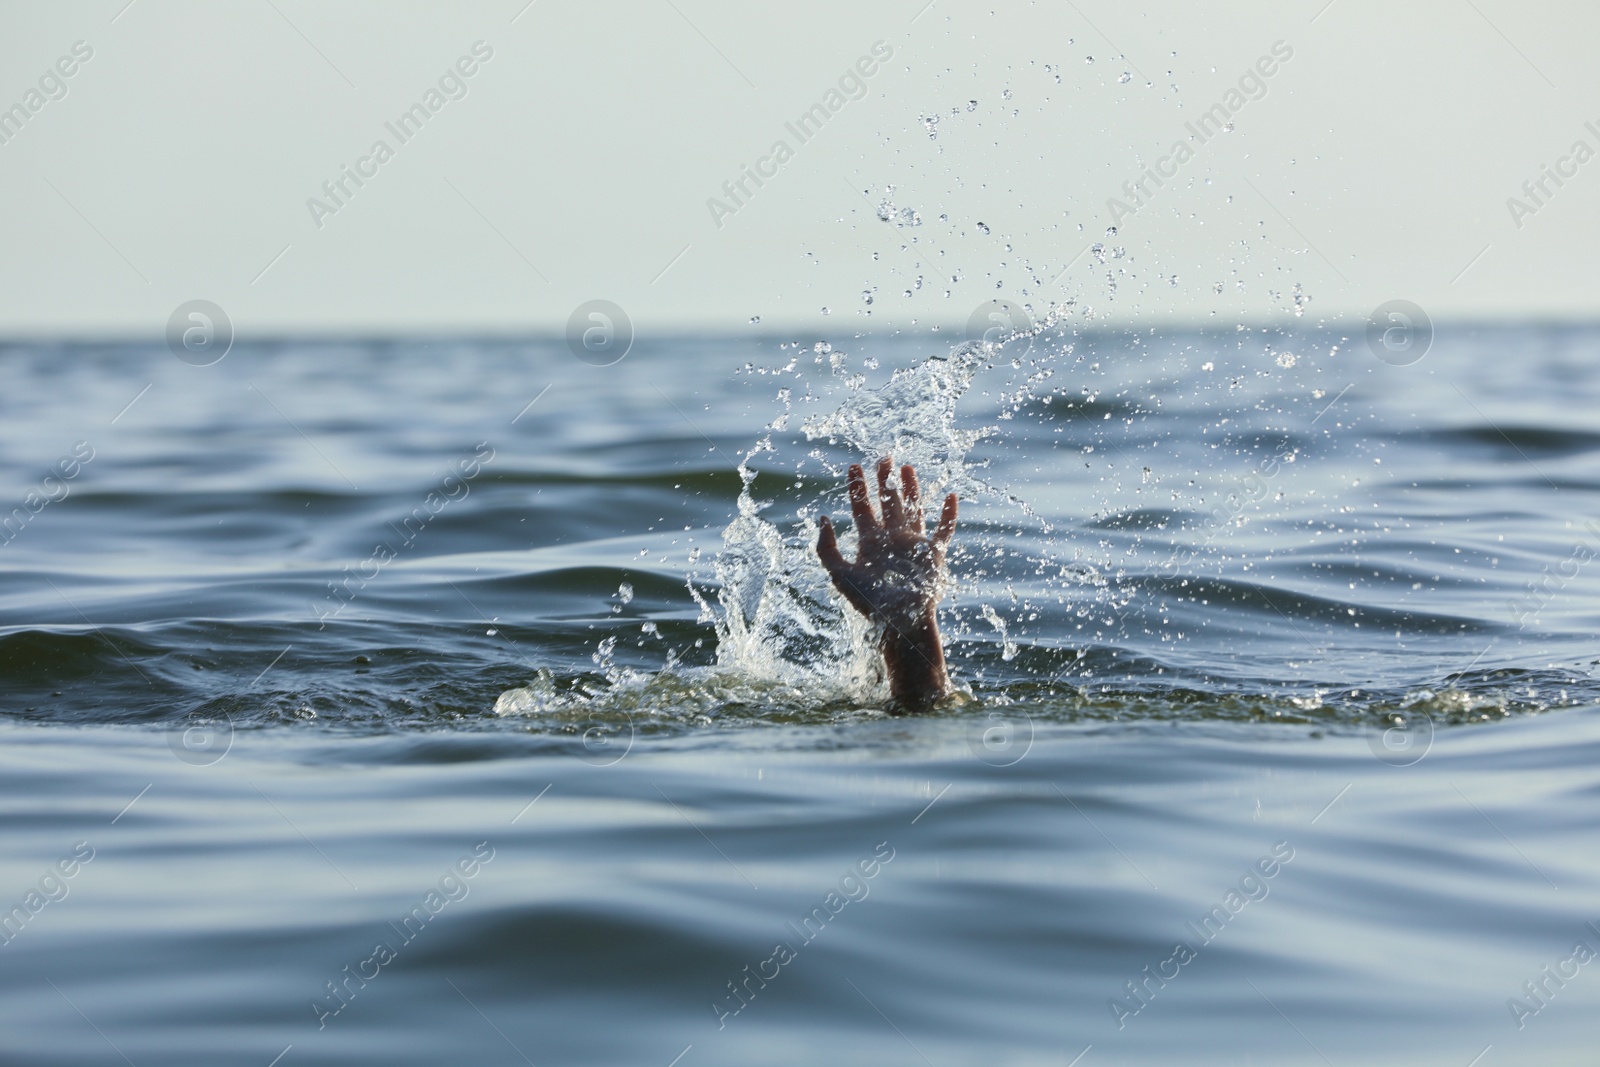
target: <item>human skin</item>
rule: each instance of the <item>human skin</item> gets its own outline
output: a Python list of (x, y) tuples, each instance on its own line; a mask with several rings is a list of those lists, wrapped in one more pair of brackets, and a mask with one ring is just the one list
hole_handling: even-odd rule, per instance
[(937, 607), (945, 587), (945, 555), (955, 530), (958, 506), (956, 494), (947, 495), (938, 525), (930, 537), (926, 532), (918, 480), (912, 465), (901, 466), (899, 487), (889, 483), (894, 467), (892, 457), (884, 457), (876, 467), (879, 509), (875, 510), (862, 466), (849, 466), (849, 499), (859, 541), (856, 561), (847, 561), (841, 553), (830, 516), (821, 516), (817, 552), (834, 585), (850, 605), (877, 627), (895, 711), (924, 712), (951, 692), (937, 620)]

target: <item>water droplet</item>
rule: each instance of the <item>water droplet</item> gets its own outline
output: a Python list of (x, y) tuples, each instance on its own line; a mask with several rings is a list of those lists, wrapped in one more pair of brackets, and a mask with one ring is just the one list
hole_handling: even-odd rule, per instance
[(1085, 62), (1088, 64), (1093, 64), (1095, 61), (1094, 56), (1090, 55), (1085, 57)]
[(1008, 100), (1012, 99), (1013, 95), (1012, 91), (1008, 88), (1003, 88), (1001, 92), (1002, 98)]
[(634, 588), (629, 582), (624, 582), (619, 585), (617, 596), (622, 604), (630, 603), (634, 597)]
[(864, 303), (870, 305), (874, 302), (872, 294), (870, 290), (863, 290), (862, 295)]
[(820, 309), (822, 315), (831, 315), (831, 308), (825, 306)]
[(1117, 79), (1119, 83), (1126, 84), (1132, 80), (1132, 74), (1128, 71), (1124, 71)]
[(750, 317), (749, 322), (751, 324), (759, 324), (761, 321), (761, 315), (755, 315)]
[(969, 100), (967, 106), (967, 111), (972, 112), (976, 110), (978, 106), (978, 100)]
[(977, 228), (984, 234), (987, 235), (991, 232), (989, 227), (983, 221), (978, 221), (976, 224)]
[(1293, 304), (1293, 314), (1297, 317), (1303, 316), (1306, 309), (1306, 305), (1310, 302), (1311, 298), (1305, 294), (1301, 283), (1295, 283), (1292, 290)]
[(898, 215), (898, 221), (900, 225), (910, 227), (920, 226), (922, 221), (919, 213), (908, 207), (904, 207), (899, 210)]

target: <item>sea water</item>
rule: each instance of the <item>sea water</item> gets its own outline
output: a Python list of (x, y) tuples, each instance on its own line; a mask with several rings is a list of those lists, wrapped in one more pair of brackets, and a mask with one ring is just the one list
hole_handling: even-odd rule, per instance
[[(552, 340), (240, 343), (216, 366), (189, 367), (159, 346), (12, 344), (0, 348), (4, 511), (0, 548), (2, 1062), (22, 1064), (732, 1064), (1589, 1063), (1600, 991), (1600, 871), (1586, 829), (1600, 817), (1600, 688), (1595, 681), (1600, 495), (1595, 328), (1444, 327), (1424, 361), (1400, 368), (1375, 360), (1359, 332), (1323, 327), (1122, 333), (1058, 326), (987, 347), (954, 337), (641, 339), (621, 364), (592, 368)], [(928, 497), (956, 490), (963, 504), (943, 622), (962, 705), (922, 718), (891, 718), (866, 628), (837, 602), (811, 552), (818, 515), (847, 516), (843, 468), (889, 451), (920, 468)]]

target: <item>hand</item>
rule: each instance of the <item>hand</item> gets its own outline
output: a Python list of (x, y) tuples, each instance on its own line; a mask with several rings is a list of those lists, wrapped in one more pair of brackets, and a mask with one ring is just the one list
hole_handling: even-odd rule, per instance
[(849, 467), (849, 497), (859, 539), (857, 560), (852, 564), (842, 557), (830, 517), (821, 516), (817, 553), (837, 589), (853, 607), (874, 622), (896, 622), (918, 617), (942, 597), (945, 552), (954, 534), (958, 505), (955, 493), (946, 497), (941, 518), (932, 538), (926, 536), (917, 476), (910, 464), (901, 467), (901, 487), (890, 486), (888, 479), (894, 465), (891, 457), (883, 458), (876, 469), (882, 518), (873, 510), (862, 466)]
[(900, 488), (889, 485), (893, 459), (885, 456), (876, 468), (881, 516), (873, 509), (862, 466), (853, 464), (849, 470), (849, 496), (859, 542), (856, 562), (844, 560), (830, 517), (821, 516), (817, 553), (835, 586), (855, 610), (883, 628), (882, 647), (895, 701), (922, 708), (950, 692), (936, 618), (936, 606), (944, 592), (945, 556), (955, 530), (958, 507), (956, 494), (947, 495), (939, 523), (931, 537), (927, 537), (916, 472), (910, 465), (902, 466)]

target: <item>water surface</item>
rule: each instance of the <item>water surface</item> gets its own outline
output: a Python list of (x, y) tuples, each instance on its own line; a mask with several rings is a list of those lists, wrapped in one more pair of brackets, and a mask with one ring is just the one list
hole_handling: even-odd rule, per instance
[[(622, 364), (590, 368), (556, 342), (243, 342), (212, 368), (180, 364), (163, 347), (14, 344), (0, 348), (0, 470), (15, 511), (0, 545), (0, 749), (7, 903), (24, 907), (0, 952), (5, 1062), (35, 1064), (676, 1063), (1441, 1063), (1587, 1062), (1600, 986), (1573, 946), (1600, 946), (1600, 873), (1583, 829), (1597, 818), (1596, 517), (1595, 329), (1530, 327), (1444, 330), (1421, 364), (1391, 368), (1335, 330), (1045, 335), (985, 354), (965, 389), (934, 381), (957, 362), (940, 336), (862, 340), (641, 339)], [(841, 465), (887, 446), (953, 482), (966, 498), (946, 628), (968, 705), (913, 720), (886, 717), (859, 630), (837, 612), (806, 546), (818, 508), (844, 514)]]

